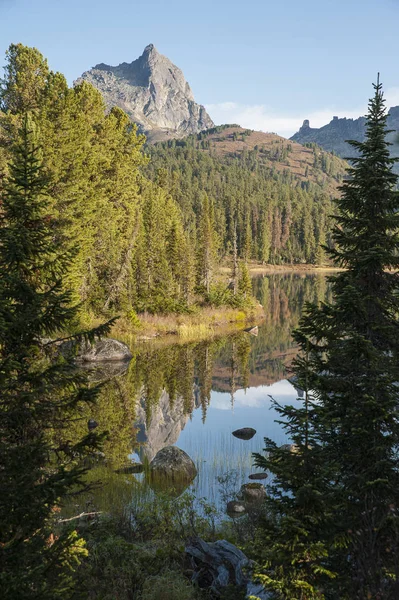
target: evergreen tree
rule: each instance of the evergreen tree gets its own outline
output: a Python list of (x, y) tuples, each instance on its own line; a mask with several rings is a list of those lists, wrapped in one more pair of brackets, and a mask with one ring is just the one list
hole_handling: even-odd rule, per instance
[[(46, 352), (53, 344), (43, 339), (63, 332), (76, 321), (77, 309), (71, 305), (71, 293), (64, 290), (63, 279), (73, 258), (73, 252), (62, 252), (52, 230), (52, 207), (54, 200), (48, 194), (49, 184), (44, 175), (40, 148), (36, 146), (34, 121), (26, 115), (20, 135), (21, 143), (12, 148), (13, 159), (9, 167), (10, 174), (1, 193), (0, 236), (0, 541), (0, 574), (1, 596), (6, 599), (29, 598), (50, 599), (68, 597), (73, 567), (84, 552), (83, 544), (74, 531), (65, 534), (55, 531), (53, 519), (57, 506), (68, 491), (78, 488), (85, 470), (80, 460), (98, 441), (93, 432), (73, 444), (61, 444), (58, 432), (81, 405), (94, 400), (96, 390), (88, 390), (71, 363), (64, 359), (47, 360)], [(68, 337), (76, 342), (92, 339), (109, 331), (109, 323), (100, 328)]]
[(207, 195), (204, 195), (202, 199), (200, 217), (199, 216), (198, 235), (197, 264), (197, 282), (199, 286), (203, 286), (206, 292), (209, 293), (215, 265), (215, 236), (212, 215), (211, 204)]
[(238, 287), (241, 294), (246, 302), (252, 298), (252, 286), (248, 268), (247, 264), (243, 260), (240, 265), (240, 276), (239, 283)]
[[(397, 177), (393, 172), (386, 135), (386, 114), (381, 84), (377, 82), (374, 96), (370, 101), (364, 142), (350, 142), (360, 153), (348, 170), (349, 178), (342, 184), (333, 236), (337, 247), (329, 252), (336, 265), (346, 270), (331, 278), (334, 303), (308, 306), (295, 336), (303, 352), (296, 365), (299, 386), (311, 393), (303, 408), (280, 407), (279, 411), (296, 446), (296, 451), (284, 454), (268, 441), (269, 458), (257, 457), (258, 463), (268, 466), (276, 476), (272, 504), (277, 503), (274, 536), (280, 542), (272, 544), (276, 551), (283, 549), (284, 556), (278, 565), (274, 563), (274, 590), (302, 573), (303, 588), (290, 596), (282, 594), (283, 598), (393, 599), (399, 597), (399, 566), (397, 560), (399, 548), (399, 425), (397, 411), (399, 400), (399, 324), (398, 320), (399, 308), (399, 195), (395, 188)], [(323, 575), (336, 575), (336, 580), (323, 580)], [(283, 526), (288, 523), (292, 526), (285, 537)], [(298, 543), (302, 545), (302, 558), (298, 553)]]

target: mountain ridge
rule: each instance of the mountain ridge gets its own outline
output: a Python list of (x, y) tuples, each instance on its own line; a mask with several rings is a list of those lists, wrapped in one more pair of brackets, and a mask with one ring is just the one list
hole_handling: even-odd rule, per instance
[(131, 63), (124, 62), (116, 66), (100, 63), (84, 73), (74, 84), (87, 81), (101, 92), (108, 110), (117, 105), (126, 112), (133, 122), (137, 123), (139, 130), (147, 135), (150, 141), (157, 141), (168, 138), (179, 138), (211, 128), (215, 125), (203, 106), (195, 102), (193, 93), (180, 68), (175, 65), (165, 56), (159, 53), (153, 44), (148, 44), (141, 55)]
[[(341, 118), (334, 116), (332, 120), (327, 124), (319, 128), (312, 128), (308, 119), (304, 120), (302, 125), (298, 132), (291, 136), (290, 140), (303, 144), (315, 143), (327, 151), (332, 152), (343, 158), (353, 158), (357, 156), (357, 151), (346, 140), (364, 141), (366, 132), (366, 117), (361, 116), (356, 119), (348, 118)], [(387, 123), (388, 130), (392, 130), (387, 136), (387, 140), (392, 144), (391, 149), (391, 156), (399, 156), (399, 106), (390, 107)]]

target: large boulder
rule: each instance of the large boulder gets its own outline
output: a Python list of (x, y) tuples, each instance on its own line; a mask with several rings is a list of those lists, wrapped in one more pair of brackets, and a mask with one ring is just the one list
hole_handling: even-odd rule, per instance
[(187, 481), (191, 481), (197, 474), (197, 470), (195, 464), (186, 452), (175, 446), (166, 446), (157, 453), (150, 464), (150, 474), (153, 479), (158, 479)]
[(233, 586), (240, 590), (245, 591), (247, 598), (254, 596), (262, 600), (269, 600), (272, 596), (263, 590), (261, 585), (255, 583), (252, 578), (252, 573), (254, 565), (253, 561), (249, 560), (243, 552), (232, 544), (225, 540), (220, 540), (213, 543), (208, 543), (198, 538), (193, 538), (185, 548), (186, 554), (190, 561), (193, 572), (192, 580), (201, 588), (209, 589), (215, 596), (220, 596), (223, 589), (228, 586)]
[(65, 356), (74, 356), (77, 363), (108, 363), (106, 362), (122, 363), (131, 360), (132, 354), (128, 346), (122, 342), (111, 338), (102, 338), (92, 343), (86, 342), (78, 344), (74, 341), (63, 342), (59, 347), (59, 352)]
[(120, 341), (110, 338), (104, 338), (91, 344), (87, 343), (83, 344), (79, 350), (77, 357), (77, 361), (88, 362), (122, 362), (131, 360), (132, 354), (128, 346)]
[(232, 435), (240, 439), (245, 440), (250, 440), (256, 434), (256, 430), (250, 427), (246, 427), (239, 429), (232, 432)]

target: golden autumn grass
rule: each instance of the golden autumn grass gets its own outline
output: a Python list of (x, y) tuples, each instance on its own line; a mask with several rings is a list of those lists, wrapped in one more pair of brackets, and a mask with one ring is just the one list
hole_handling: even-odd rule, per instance
[(144, 313), (137, 315), (141, 325), (134, 327), (127, 317), (120, 318), (115, 324), (110, 335), (127, 342), (137, 339), (143, 340), (161, 337), (166, 337), (175, 341), (185, 341), (205, 339), (233, 331), (243, 329), (247, 325), (260, 322), (264, 316), (263, 308), (259, 303), (250, 308), (245, 310), (226, 307), (215, 308), (205, 307), (192, 314), (179, 314), (155, 315)]

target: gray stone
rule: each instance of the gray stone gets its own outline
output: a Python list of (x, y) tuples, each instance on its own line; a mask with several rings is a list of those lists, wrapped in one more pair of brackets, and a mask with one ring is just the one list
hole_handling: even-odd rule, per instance
[(209, 588), (215, 595), (219, 596), (223, 588), (229, 585), (246, 590), (247, 598), (256, 591), (256, 596), (261, 600), (269, 600), (272, 596), (263, 590), (261, 586), (252, 580), (252, 572), (254, 565), (253, 561), (250, 561), (243, 552), (233, 545), (225, 540), (220, 540), (213, 543), (208, 543), (198, 538), (193, 538), (186, 547), (186, 553), (190, 561), (194, 573), (192, 577), (192, 581), (198, 584), (200, 588)]
[(87, 343), (82, 344), (78, 351), (76, 358), (77, 361), (86, 362), (122, 362), (131, 360), (132, 355), (128, 346), (120, 341), (110, 338), (103, 338), (91, 344)]
[(295, 453), (295, 454), (298, 453), (299, 448), (298, 447), (296, 444), (284, 444), (280, 446), (281, 451), (282, 450), (284, 450), (288, 452)]
[(250, 440), (256, 434), (256, 430), (252, 428), (248, 427), (246, 427), (234, 431), (233, 430), (232, 435), (240, 439), (245, 440)]
[(91, 431), (98, 427), (98, 423), (93, 419), (89, 419), (87, 424), (89, 432), (90, 431)]
[(265, 500), (266, 496), (266, 491), (263, 485), (259, 483), (250, 483), (246, 484), (242, 484), (239, 495), (240, 498), (249, 503), (259, 503)]
[(153, 478), (158, 478), (173, 480), (192, 480), (197, 474), (197, 470), (194, 463), (187, 453), (175, 446), (167, 446), (159, 451), (151, 462), (150, 465), (150, 473)]
[(176, 137), (183, 137), (215, 126), (204, 107), (196, 103), (190, 87), (181, 70), (177, 67), (166, 57), (160, 54), (151, 43), (144, 50), (143, 54), (137, 59), (131, 63), (123, 63), (115, 67), (102, 63), (87, 71), (74, 83), (79, 84), (84, 80), (90, 83), (102, 93), (108, 109), (117, 106), (123, 109), (147, 136), (152, 141)]
[(269, 474), (265, 473), (254, 473), (247, 476), (252, 480), (263, 480), (267, 478)]
[(242, 502), (235, 501), (232, 501), (228, 502), (226, 511), (228, 515), (233, 516), (240, 516), (246, 513), (247, 511), (246, 507), (245, 506)]
[(58, 349), (59, 353), (65, 356), (73, 356), (78, 363), (104, 363), (108, 362), (123, 363), (132, 359), (132, 355), (128, 346), (122, 342), (111, 338), (102, 338), (92, 343), (86, 342), (79, 344), (73, 340), (69, 340), (58, 345)]

